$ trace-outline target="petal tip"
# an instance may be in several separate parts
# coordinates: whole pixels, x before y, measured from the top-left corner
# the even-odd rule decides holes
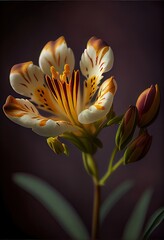
[[[110,80],[109,85],[109,90],[114,96],[117,90],[117,83],[114,77],[113,76],[108,80]]]
[[[101,39],[96,37],[97,36],[94,36],[92,37],[88,40],[87,47],[92,46],[97,50],[99,50],[105,47],[108,47],[108,45],[105,41]]]
[[[10,74],[17,73],[18,72],[22,72],[23,70],[23,72],[27,70],[25,69],[27,69],[29,65],[33,64],[33,62],[32,61],[28,61],[28,62],[21,63],[14,65],[11,69]]]
[[[44,47],[43,50],[49,50],[53,48],[54,50],[59,46],[64,43],[66,44],[66,42],[64,36],[59,37],[57,40],[53,41],[49,41]]]

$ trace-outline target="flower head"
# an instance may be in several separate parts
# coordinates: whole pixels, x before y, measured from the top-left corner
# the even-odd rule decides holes
[[[30,62],[18,64],[12,67],[10,74],[10,83],[13,89],[18,93],[28,98],[29,99],[21,99],[10,96],[8,97],[4,106],[4,112],[9,119],[18,124],[25,127],[30,128],[35,132],[40,135],[48,137],[57,136],[67,132],[73,132],[78,135],[84,136],[86,133],[92,135],[96,134],[97,128],[97,123],[101,124],[104,120],[108,112],[110,111],[117,88],[117,84],[113,76],[102,83],[103,74],[111,69],[113,64],[113,53],[110,47],[100,39],[93,37],[88,41],[87,46],[82,55],[80,63],[80,69],[85,78],[83,88],[80,87],[80,72],[74,70],[75,61],[73,52],[67,45],[64,37],[60,37],[55,41],[51,41],[47,43],[41,52],[39,59],[39,67]],[[38,110],[39,109],[49,113],[49,116],[40,114]],[[95,98],[96,92],[98,92],[96,97]]]
[[[138,98],[136,104],[137,109],[138,107],[139,117],[139,126],[141,127],[145,127],[152,123],[156,117],[159,110],[160,102],[160,94],[158,85],[156,84],[155,86],[153,85],[149,88],[142,92]]]

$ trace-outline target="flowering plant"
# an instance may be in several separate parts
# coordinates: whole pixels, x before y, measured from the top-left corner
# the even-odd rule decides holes
[[[66,139],[73,143],[82,153],[83,162],[87,173],[92,177],[94,186],[94,200],[93,209],[92,232],[91,234],[92,240],[98,239],[99,233],[100,209],[101,201],[100,203],[101,188],[106,182],[112,173],[114,173],[120,166],[135,162],[143,158],[150,149],[152,138],[149,134],[147,128],[155,119],[159,110],[160,100],[159,88],[157,84],[152,86],[144,91],[138,98],[135,106],[130,106],[125,113],[119,116],[114,111],[113,101],[117,90],[117,83],[113,76],[102,82],[103,74],[111,69],[114,61],[113,52],[110,46],[100,39],[93,37],[88,41],[87,46],[81,57],[80,66],[81,73],[85,78],[82,85],[80,82],[80,72],[74,70],[75,61],[73,51],[67,45],[63,36],[54,41],[48,42],[41,52],[39,59],[39,67],[30,62],[23,63],[13,66],[10,73],[10,83],[13,89],[18,93],[28,98],[28,99],[8,97],[3,107],[5,115],[14,122],[20,125],[31,129],[36,133],[47,138],[47,142],[50,148],[57,154],[69,154],[69,149],[60,139]],[[115,147],[112,153],[106,173],[100,178],[98,168],[93,156],[99,148],[102,148],[102,143],[98,137],[100,132],[105,128],[109,127],[114,124],[118,125],[115,140]],[[115,157],[118,151],[124,151],[120,160],[115,161]],[[27,190],[31,189],[30,185],[23,185]],[[46,113],[41,115],[38,110]],[[33,190],[33,195],[38,196]],[[84,234],[86,239],[87,234]]]

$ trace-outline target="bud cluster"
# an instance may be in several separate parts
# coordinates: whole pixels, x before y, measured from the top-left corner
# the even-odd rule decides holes
[[[130,106],[123,116],[122,120],[119,126],[117,131],[115,140],[118,150],[122,150],[126,148],[124,155],[124,164],[132,163],[141,159],[146,155],[150,148],[152,140],[152,138],[148,133],[147,129],[146,129],[155,119],[158,113],[160,104],[160,97],[159,88],[157,84],[155,86],[153,85],[149,88],[142,92],[138,98],[136,104],[136,106]],[[139,135],[135,138],[132,140],[135,130],[137,126],[140,128]]]

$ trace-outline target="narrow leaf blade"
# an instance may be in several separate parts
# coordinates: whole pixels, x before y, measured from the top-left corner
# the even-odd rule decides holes
[[[101,223],[103,222],[105,218],[111,210],[120,199],[130,190],[133,186],[134,185],[132,181],[129,180],[124,182],[120,185],[111,193],[110,194],[107,198],[102,205],[101,209],[100,210],[100,219]]]
[[[161,208],[154,212],[154,213],[149,220],[144,232],[142,239],[144,240],[148,240],[150,235],[151,235],[151,234],[159,225],[164,219],[164,207],[162,208]]]
[[[59,193],[53,188],[45,182],[37,177],[33,176],[29,174],[21,173],[16,173],[13,177],[14,182],[19,186],[25,190],[38,200],[50,213],[55,219],[57,219],[60,224],[67,233],[67,234],[71,236],[72,239],[84,240],[89,239],[89,236],[87,231],[79,216],[77,214],[73,208],[63,197],[60,193]]]
[[[144,222],[148,207],[151,199],[152,193],[152,189],[149,189],[145,191],[137,203],[125,227],[125,229],[123,235],[123,240],[136,240],[139,238]]]

